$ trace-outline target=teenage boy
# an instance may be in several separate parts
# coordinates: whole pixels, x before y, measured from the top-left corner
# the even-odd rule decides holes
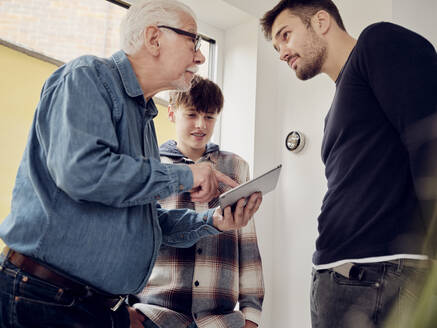
[[[148,284],[139,295],[141,302],[134,306],[147,316],[144,327],[163,327],[182,328],[189,327],[210,328],[217,327],[248,328],[257,327],[260,320],[264,291],[261,259],[258,248],[254,223],[252,219],[245,228],[205,238],[190,248],[179,249],[166,246],[162,247]],[[161,145],[160,152],[162,162],[176,164],[190,164],[206,162],[216,169],[242,184],[249,179],[249,168],[247,163],[238,155],[220,150],[218,145],[209,142],[213,133],[215,124],[223,105],[223,98],[220,88],[209,80],[196,76],[189,91],[171,93],[168,111],[169,118],[176,126],[176,141],[170,140]],[[218,205],[217,197],[209,202],[192,202],[189,193],[183,193],[160,202],[165,209],[190,208],[200,212]],[[234,310],[238,301],[240,311]]]
[[[261,24],[266,35],[281,57],[302,81],[324,72],[335,82],[336,92],[325,122],[322,157],[325,164],[328,189],[324,199],[319,219],[319,234],[313,259],[314,266],[311,311],[313,327],[382,327],[391,308],[397,309],[394,327],[418,327],[409,321],[409,305],[417,300],[419,291],[415,286],[426,278],[427,270],[431,265],[430,259],[435,253],[436,240],[431,221],[436,204],[435,181],[437,138],[435,127],[437,123],[437,55],[432,44],[416,33],[391,23],[378,23],[368,26],[356,40],[347,33],[337,8],[331,0],[282,0],[262,18]]]

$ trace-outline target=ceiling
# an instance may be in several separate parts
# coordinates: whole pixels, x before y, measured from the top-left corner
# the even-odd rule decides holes
[[[197,19],[208,24],[220,29],[225,30],[245,22],[253,17],[223,0],[179,0],[189,6],[195,13],[197,15]],[[124,0],[119,2],[126,4],[132,4],[137,0]]]

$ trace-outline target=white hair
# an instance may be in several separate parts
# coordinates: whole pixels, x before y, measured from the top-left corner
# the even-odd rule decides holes
[[[196,21],[196,17],[193,11],[186,5],[176,0],[137,0],[129,9],[122,21],[120,27],[120,35],[121,49],[125,51],[128,54],[135,54],[140,48],[144,41],[144,37],[143,33],[146,27],[152,25],[168,25],[173,27],[177,27],[180,25],[181,13],[185,13],[192,17]]]

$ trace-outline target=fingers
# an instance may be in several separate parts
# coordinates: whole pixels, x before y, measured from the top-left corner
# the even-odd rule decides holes
[[[208,202],[212,199],[218,195],[218,182],[214,171],[209,163],[200,163],[198,164],[190,165],[193,175],[193,188],[191,194],[192,201],[197,202]]]
[[[244,210],[245,210],[245,215],[253,216],[257,211],[259,208],[262,202],[262,194],[258,192],[251,195],[248,202],[247,203]]]
[[[213,215],[213,226],[217,229],[221,231],[225,231],[224,228],[223,223],[224,225],[224,213],[226,210],[222,212],[222,211],[220,207],[217,207],[214,212]]]
[[[245,223],[244,210],[246,204],[246,200],[243,198],[238,201],[233,214],[234,218],[235,225],[241,227],[245,226],[247,224],[248,220]]]
[[[233,188],[238,186],[239,184],[228,176],[227,176],[219,171],[215,170],[214,171],[215,175],[218,181],[223,183]]]
[[[217,188],[213,188],[207,189],[198,188],[191,192],[191,200],[194,202],[208,202],[212,199],[219,196],[219,192]]]
[[[259,208],[261,204],[262,200],[262,193],[253,193],[250,197],[246,204],[245,199],[240,199],[237,204],[234,214],[234,219],[235,225],[239,227],[243,227],[247,225],[247,224]]]

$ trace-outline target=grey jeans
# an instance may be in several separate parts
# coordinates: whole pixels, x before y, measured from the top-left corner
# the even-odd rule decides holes
[[[357,264],[356,268],[361,273],[353,278],[348,278],[332,270],[313,270],[312,275],[311,300],[311,319],[313,328],[344,328],[409,327],[408,322],[419,297],[423,284],[427,277],[428,269],[410,265],[412,260],[399,260],[395,261],[365,264]]]

